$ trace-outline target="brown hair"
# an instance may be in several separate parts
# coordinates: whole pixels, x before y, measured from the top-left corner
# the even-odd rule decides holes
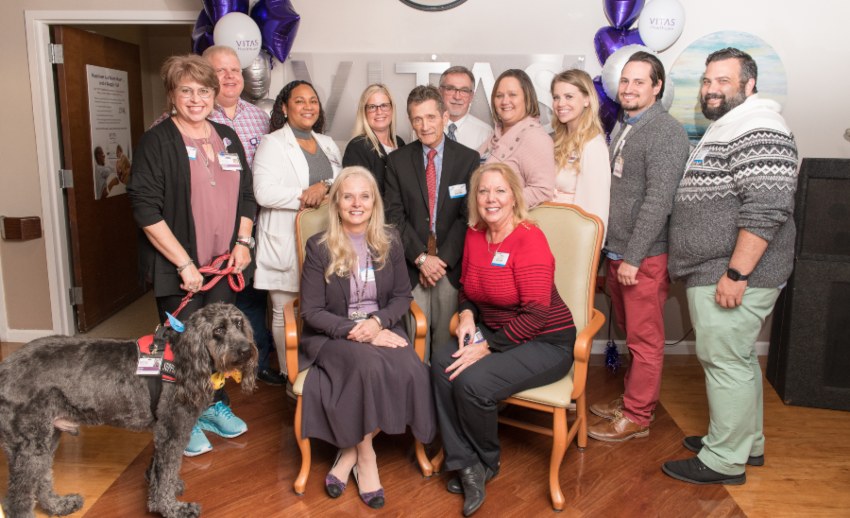
[[[501,123],[497,114],[496,107],[496,92],[501,81],[505,78],[512,77],[518,80],[522,89],[525,99],[525,108],[526,116],[536,117],[540,117],[540,113],[537,96],[532,82],[527,73],[519,69],[507,69],[496,80],[491,95],[491,108],[493,116],[495,122]]]
[[[214,99],[218,95],[220,88],[219,81],[214,69],[206,59],[193,54],[172,56],[166,59],[161,68],[160,74],[167,94],[167,109],[169,113],[174,107],[172,96],[181,81],[189,79],[203,86],[214,90]]]

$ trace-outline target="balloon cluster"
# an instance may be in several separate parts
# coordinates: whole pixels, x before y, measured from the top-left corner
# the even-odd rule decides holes
[[[605,132],[609,135],[617,120],[620,105],[616,102],[618,85],[622,69],[632,54],[638,51],[660,52],[670,47],[680,36],[684,27],[684,9],[678,0],[653,0],[644,8],[645,0],[603,0],[603,5],[606,16],[611,26],[599,28],[594,37],[594,46],[600,63],[603,67],[601,75],[593,79],[600,101],[600,116]],[[664,93],[661,103],[667,110],[672,105],[674,89],[668,75]],[[637,19],[639,28],[628,29]]]
[[[300,23],[300,17],[295,11],[289,0],[259,0],[249,12],[249,0],[202,0],[204,8],[200,12],[193,31],[193,51],[199,55],[212,44],[229,46],[235,50],[243,68],[249,67],[258,59],[263,59],[268,63],[270,54],[282,63],[288,57]],[[261,48],[265,53],[261,54]]]

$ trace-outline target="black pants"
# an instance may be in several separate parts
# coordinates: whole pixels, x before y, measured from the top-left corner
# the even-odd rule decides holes
[[[216,302],[235,303],[237,293],[232,290],[226,278],[222,278],[209,291],[196,293],[176,317],[179,320],[185,322],[192,313],[205,306]],[[164,322],[168,319],[164,313],[168,312],[172,314],[179,307],[184,295],[173,295],[171,296],[156,297],[157,306],[160,322]],[[213,403],[228,399],[223,387],[216,390],[214,394]]]
[[[493,352],[466,369],[451,382],[444,370],[456,360],[451,356],[457,349],[456,343],[432,350],[431,366],[432,384],[440,430],[446,457],[446,470],[457,470],[474,465],[480,461],[495,472],[499,470],[500,456],[497,403],[517,392],[557,381],[568,373],[573,361],[571,343],[569,348],[538,341],[530,341],[503,352]]]

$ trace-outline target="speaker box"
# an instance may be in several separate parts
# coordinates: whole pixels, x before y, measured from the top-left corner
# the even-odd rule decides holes
[[[795,270],[778,300],[774,313],[766,377],[786,404],[845,410],[850,410],[850,226],[850,160],[804,159],[801,168],[796,201],[795,222],[797,227]]]

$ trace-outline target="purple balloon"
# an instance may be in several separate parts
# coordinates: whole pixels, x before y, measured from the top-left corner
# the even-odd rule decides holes
[[[192,36],[193,46],[193,52],[196,54],[201,55],[205,49],[213,45],[213,31],[214,25],[210,20],[205,10],[201,10],[193,30]]]
[[[610,139],[610,134],[616,124],[620,107],[618,103],[608,97],[604,89],[601,76],[597,76],[593,79],[593,83],[599,98],[600,109],[599,110],[599,115],[607,138]]]
[[[645,0],[603,0],[604,10],[607,18],[612,26],[619,29],[624,29],[629,27],[638,17],[644,5]]]
[[[594,37],[594,45],[600,64],[604,64],[609,56],[621,47],[632,44],[644,45],[640,37],[638,28],[629,30],[612,27],[602,27],[596,33]]]
[[[240,12],[248,15],[249,1],[247,0],[203,0],[204,9],[209,19],[215,24],[225,15],[232,12]]]
[[[263,43],[262,48],[281,62],[285,61],[288,56],[294,42],[300,22],[300,17],[291,4],[290,0],[259,0],[252,9],[250,15],[260,28]]]

